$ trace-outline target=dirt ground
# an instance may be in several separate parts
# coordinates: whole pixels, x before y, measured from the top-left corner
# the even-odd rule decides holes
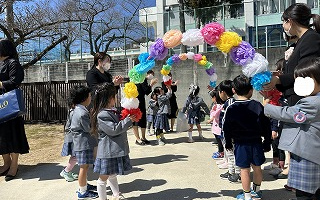
[[[60,154],[62,148],[64,135],[63,128],[62,124],[55,125],[57,124],[25,124],[26,133],[27,137],[30,148],[30,150],[28,154],[21,155],[19,159],[19,165],[36,165],[40,163],[48,163],[60,161],[62,158]],[[2,166],[3,161],[1,157],[0,162]]]

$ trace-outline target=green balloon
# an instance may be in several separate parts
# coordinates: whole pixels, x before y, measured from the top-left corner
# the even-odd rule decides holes
[[[133,68],[129,71],[128,75],[130,79],[130,82],[132,82],[136,84],[143,83],[145,79],[146,75],[146,73],[144,74],[140,74],[137,72],[135,67]]]

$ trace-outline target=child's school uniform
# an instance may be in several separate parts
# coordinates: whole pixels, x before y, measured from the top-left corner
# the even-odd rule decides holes
[[[94,160],[93,155],[93,150],[96,145],[97,147],[97,139],[90,135],[90,121],[89,112],[86,108],[86,107],[80,104],[77,104],[74,109],[72,118],[71,119],[71,130],[73,137],[73,145],[74,155],[76,158],[79,166],[80,165],[89,164],[93,164]]]
[[[73,114],[74,109],[70,109],[68,112],[67,120],[64,129],[64,143],[62,149],[61,156],[67,156],[71,155],[71,157],[74,153],[73,152],[73,136],[71,130],[71,121]]]
[[[202,98],[197,96],[193,98],[192,98],[188,96],[185,105],[182,110],[183,114],[184,113],[187,111],[188,124],[200,124],[200,113],[201,107],[208,115],[210,112],[208,106],[207,106]]]
[[[268,116],[284,122],[279,144],[279,149],[289,151],[291,155],[290,160],[290,165],[288,179],[288,186],[295,188],[295,189],[314,194],[320,186],[320,157],[317,152],[320,148],[320,93],[315,96],[306,97],[298,101],[296,105],[290,107],[285,105],[284,107],[267,104],[264,109],[264,113]]]
[[[269,119],[264,115],[263,110],[263,106],[258,102],[254,100],[237,100],[227,108],[225,113],[223,125],[223,130],[226,144],[225,145],[225,149],[232,149],[234,144],[234,153],[235,157],[236,165],[242,168],[249,168],[252,163],[256,166],[261,166],[265,161],[264,150],[270,150],[271,138],[271,131]],[[262,143],[261,137],[264,137],[264,142]]]
[[[129,147],[127,135],[127,131],[132,124],[130,118],[128,117],[120,121],[118,113],[116,111],[109,109],[104,109],[98,113],[97,117],[98,135],[98,142],[97,157],[95,161],[94,172],[104,175],[120,174],[123,175],[125,171],[132,169],[130,162],[129,153]]]
[[[221,135],[221,128],[219,126],[219,119],[221,111],[223,107],[223,104],[216,104],[212,106],[212,108],[210,112],[210,119],[214,120],[212,121],[212,125],[211,129],[213,134],[219,136]]]
[[[155,120],[157,113],[159,109],[158,105],[156,100],[152,99],[150,99],[149,104],[147,111],[147,122],[153,123],[154,125],[155,121]]]
[[[157,129],[164,130],[170,130],[170,128],[167,114],[171,112],[170,104],[170,100],[168,99],[170,98],[172,93],[171,94],[170,89],[166,94],[158,96],[158,102],[159,108],[157,113],[154,127]]]

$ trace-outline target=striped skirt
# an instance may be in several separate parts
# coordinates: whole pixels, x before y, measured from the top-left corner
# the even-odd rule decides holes
[[[166,114],[157,114],[156,117],[154,127],[157,129],[165,130],[166,131],[170,130],[170,128],[168,118]]]
[[[130,159],[128,155],[126,156],[114,158],[107,158],[101,159],[97,158],[95,161],[94,166],[94,172],[103,175],[111,175],[113,174],[124,175],[124,172],[132,169],[132,167],[130,163]]]

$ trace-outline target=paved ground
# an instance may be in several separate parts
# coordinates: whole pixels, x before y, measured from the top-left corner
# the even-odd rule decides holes
[[[129,133],[129,139],[131,152],[130,155],[133,168],[127,175],[118,177],[121,191],[127,199],[134,200],[179,200],[214,199],[218,200],[229,199],[233,199],[241,190],[241,184],[233,184],[219,178],[219,174],[227,171],[218,169],[215,161],[211,158],[212,152],[216,151],[217,147],[212,145],[213,136],[209,130],[209,126],[204,126],[205,130],[204,132],[205,140],[199,141],[195,136],[196,142],[191,144],[186,143],[187,137],[187,133],[171,133],[165,135],[169,142],[164,146],[156,146],[153,144],[146,146],[138,146],[134,144],[134,137],[131,131]],[[76,199],[77,182],[67,182],[59,176],[59,174],[67,160],[64,158],[54,163],[40,163],[34,167],[29,165],[21,166],[17,178],[9,182],[5,182],[3,177],[0,177],[0,200],[50,200],[54,199],[59,200],[71,200]],[[264,200],[285,200],[294,197],[294,193],[283,190],[283,186],[287,180],[276,180],[265,172],[262,187]],[[98,176],[90,172],[88,179],[90,183],[94,184]],[[266,154],[268,164],[271,160],[271,152]],[[149,137],[150,140],[155,137]]]

